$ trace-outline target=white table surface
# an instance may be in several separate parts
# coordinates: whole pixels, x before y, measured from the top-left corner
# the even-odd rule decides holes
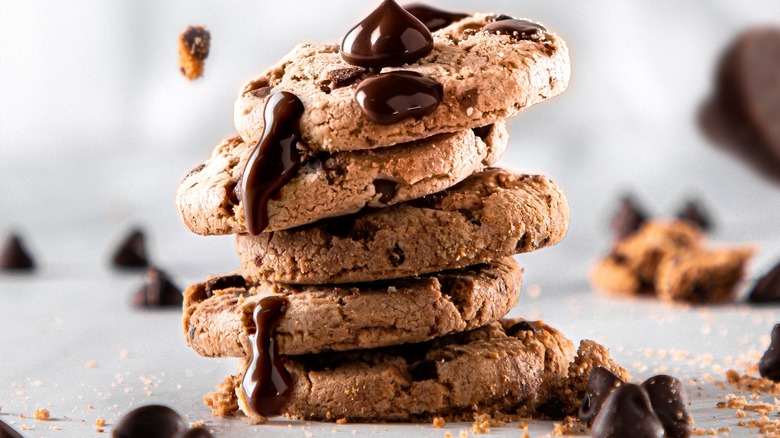
[[[94,436],[96,418],[104,417],[110,425],[131,408],[146,403],[170,404],[190,421],[203,420],[220,436],[329,436],[333,435],[444,436],[430,425],[343,425],[275,422],[262,428],[212,417],[200,399],[235,368],[232,360],[202,359],[184,345],[177,311],[141,312],[129,307],[130,294],[140,284],[141,274],[115,273],[105,261],[119,238],[135,224],[148,230],[151,258],[182,286],[238,267],[230,237],[195,237],[179,223],[173,199],[178,182],[223,137],[232,134],[232,102],[242,81],[265,68],[299,41],[336,41],[370,6],[344,0],[328,2],[223,2],[87,1],[69,2],[0,0],[0,232],[19,230],[42,267],[31,275],[0,275],[0,419],[18,429],[23,425],[33,427],[25,436]],[[746,25],[780,21],[780,2],[646,1],[628,3],[615,0],[590,2],[486,2],[479,8],[535,18],[568,39],[574,69],[567,93],[530,111],[510,123],[511,144],[502,164],[523,171],[548,173],[565,188],[572,207],[572,226],[563,244],[517,258],[526,269],[523,298],[510,315],[544,319],[576,341],[590,337],[610,347],[615,358],[642,380],[662,370],[688,381],[696,427],[732,427],[730,436],[754,436],[757,432],[737,427],[734,411],[713,408],[726,391],[703,376],[722,381],[722,369],[742,370],[764,350],[773,324],[780,321],[780,307],[690,307],[606,297],[592,292],[586,281],[589,264],[608,248],[608,221],[619,193],[632,190],[656,216],[670,216],[689,195],[702,198],[717,223],[713,240],[760,244],[744,287],[780,259],[780,187],[766,183],[734,159],[708,146],[693,123],[697,106],[708,92],[712,67],[722,47]],[[181,78],[176,67],[175,38],[188,24],[207,23],[215,38],[204,78],[192,84]],[[37,407],[49,408],[55,421],[39,423],[29,418]],[[452,10],[474,10],[468,1],[431,2]],[[530,436],[549,434],[553,424],[532,423]],[[497,436],[520,436],[514,424],[491,431]],[[456,437],[468,424],[446,425]]]

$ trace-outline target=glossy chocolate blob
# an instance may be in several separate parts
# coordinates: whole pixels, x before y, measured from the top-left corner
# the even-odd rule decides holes
[[[487,24],[483,29],[490,33],[510,35],[519,40],[530,40],[537,41],[542,39],[546,30],[543,26],[526,20],[514,19],[505,19]]]
[[[360,23],[350,30],[342,41],[341,50],[342,58],[348,63],[364,67],[378,69],[389,66],[398,66],[414,62],[428,55],[433,50],[433,38],[431,33],[425,25],[393,0],[385,0],[382,4]]]
[[[578,413],[579,419],[586,424],[590,425],[595,417],[599,412],[604,402],[613,390],[624,383],[620,378],[604,367],[600,366],[591,371],[587,385],[585,397]]]
[[[416,72],[404,71],[395,71],[377,75],[364,80],[356,89],[356,100],[362,111],[367,118],[377,123],[384,124],[391,124],[407,118],[418,117],[432,113],[442,101],[444,92],[441,84]]]
[[[468,14],[448,12],[422,4],[416,3],[415,4],[405,5],[404,9],[420,21],[432,32],[444,28],[457,21],[467,18]]]
[[[113,430],[112,437],[117,438],[135,438],[139,437],[156,438],[173,438],[177,436],[188,429],[181,416],[175,411],[167,406],[157,405],[147,405],[135,409],[125,414],[118,422]]]
[[[646,380],[641,386],[647,393],[654,411],[660,420],[664,428],[667,438],[686,438],[692,436],[692,421],[687,411],[686,406],[688,402],[687,392],[680,381],[672,376],[664,375],[657,375]]]
[[[242,387],[246,395],[248,407],[255,413],[267,417],[280,415],[284,407],[288,402],[293,389],[293,378],[285,368],[273,334],[286,310],[288,303],[284,297],[278,296],[269,296],[261,300],[255,308],[253,316],[256,328],[256,334],[248,336],[253,348],[251,361],[246,369],[242,383]]]
[[[591,432],[592,438],[665,438],[665,432],[661,422],[651,407],[650,400],[644,389],[634,384],[623,384],[610,393],[594,420]]]
[[[295,176],[300,165],[300,157],[297,147],[300,140],[299,120],[304,108],[303,103],[294,94],[287,92],[278,92],[268,98],[264,111],[264,125],[263,132],[246,165],[241,182],[241,193],[247,228],[250,234],[256,235],[262,232],[268,225],[268,203],[271,198],[277,195],[280,189]]]

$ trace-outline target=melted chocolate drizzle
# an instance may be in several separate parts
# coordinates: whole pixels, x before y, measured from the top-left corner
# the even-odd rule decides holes
[[[388,66],[398,66],[414,62],[428,55],[433,50],[433,38],[431,33],[425,25],[393,0],[385,0],[382,4],[357,25],[351,29],[343,39],[341,47],[342,59],[351,64],[369,68],[380,68]]]
[[[416,3],[404,6],[404,9],[420,21],[432,32],[434,32],[448,26],[457,21],[467,18],[468,14],[448,12],[422,4]]]
[[[356,101],[366,117],[374,122],[382,124],[391,124],[407,118],[423,116],[432,113],[442,101],[444,93],[443,86],[439,83],[418,73],[409,71],[393,71],[368,78],[361,82],[356,91]]]
[[[536,23],[530,21],[518,19],[503,19],[485,25],[483,29],[490,33],[511,35],[514,39],[540,41],[543,37],[547,29]]]
[[[304,109],[303,104],[294,94],[282,91],[271,95],[267,100],[264,111],[264,127],[263,132],[246,165],[241,182],[241,192],[247,227],[250,234],[256,235],[262,232],[268,225],[268,201],[277,196],[280,189],[295,176],[300,165],[300,155],[296,146],[300,142],[299,119]]]
[[[242,386],[247,398],[247,405],[257,414],[267,417],[280,415],[284,407],[288,402],[293,390],[293,378],[285,368],[273,334],[286,310],[288,303],[284,297],[278,296],[270,296],[260,300],[254,311],[253,317],[257,332],[249,337],[252,347],[252,359],[245,371]]]

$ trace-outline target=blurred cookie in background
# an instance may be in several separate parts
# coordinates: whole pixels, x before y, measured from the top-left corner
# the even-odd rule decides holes
[[[203,75],[204,63],[209,54],[211,38],[210,32],[203,26],[188,26],[183,33],[179,35],[178,42],[179,64],[181,72],[187,79],[192,80],[197,79]]]
[[[741,33],[722,55],[715,73],[714,90],[702,107],[699,116],[700,127],[710,141],[738,156],[749,163],[761,173],[775,182],[780,184],[780,27],[757,27]]]

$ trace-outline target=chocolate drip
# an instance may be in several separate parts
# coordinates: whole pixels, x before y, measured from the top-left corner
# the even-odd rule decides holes
[[[490,33],[510,35],[519,40],[530,40],[537,41],[542,39],[547,29],[542,26],[527,20],[513,19],[506,19],[492,22],[487,25],[482,29]]]
[[[467,18],[468,14],[448,12],[422,4],[416,3],[404,6],[404,9],[420,21],[432,32],[434,32],[448,26],[457,21]]]
[[[351,64],[369,68],[380,68],[388,66],[398,66],[414,62],[428,55],[433,50],[433,38],[427,27],[393,0],[386,0],[360,23],[351,29],[343,39],[341,47],[342,59]]]
[[[391,124],[407,118],[423,116],[432,113],[439,105],[443,98],[444,90],[441,84],[416,72],[406,71],[393,71],[368,78],[361,82],[356,91],[356,100],[362,111],[367,118],[377,123],[384,124]]]
[[[241,182],[241,192],[248,232],[256,236],[268,226],[268,201],[277,196],[280,189],[295,176],[300,165],[300,157],[297,147],[300,140],[299,119],[304,109],[303,104],[294,94],[282,91],[269,96],[264,109],[264,127],[263,132],[246,165]]]
[[[284,297],[278,296],[269,296],[261,300],[255,308],[253,316],[257,332],[249,337],[252,347],[252,358],[244,374],[242,388],[246,394],[248,407],[259,415],[266,417],[279,415],[289,400],[293,389],[292,377],[283,365],[282,358],[278,351],[278,346],[274,337],[274,332],[286,310],[288,303]]]

